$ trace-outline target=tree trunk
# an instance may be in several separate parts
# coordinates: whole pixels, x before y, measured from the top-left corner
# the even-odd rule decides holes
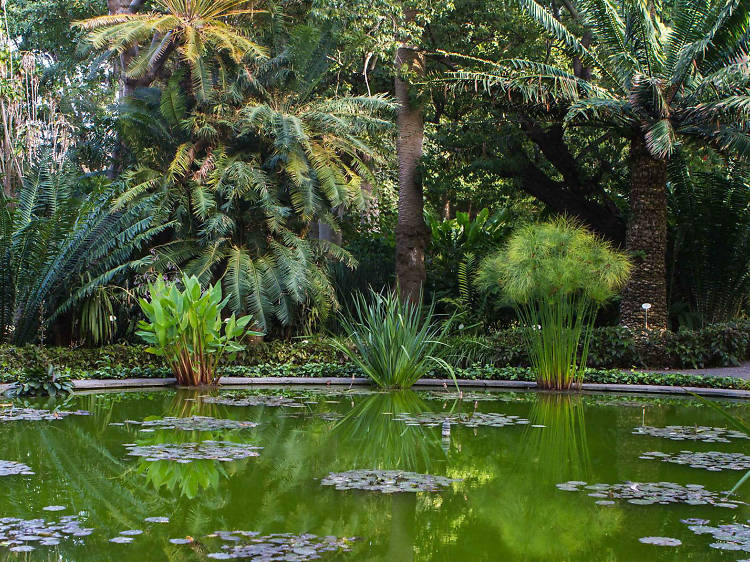
[[[645,328],[646,314],[642,306],[645,302],[651,304],[648,314],[648,327],[656,329],[666,329],[668,325],[666,278],[667,218],[667,200],[666,187],[667,163],[651,156],[642,137],[637,137],[631,141],[630,155],[631,173],[629,200],[630,212],[626,234],[626,248],[633,258],[633,268],[631,276],[623,292],[620,311],[622,324],[633,329]]]
[[[402,297],[417,303],[420,297],[422,286],[426,278],[424,255],[428,239],[428,232],[423,215],[423,191],[417,168],[422,155],[424,124],[421,108],[412,98],[409,76],[424,75],[424,56],[413,46],[402,43],[397,50],[395,64],[396,75],[394,84],[396,97],[400,105],[397,117],[398,138],[397,143],[399,185],[398,218],[396,229],[396,274]],[[414,20],[415,14],[414,10],[404,10],[404,18],[407,23]]]

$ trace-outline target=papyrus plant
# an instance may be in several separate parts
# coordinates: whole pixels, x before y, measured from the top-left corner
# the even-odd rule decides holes
[[[223,321],[221,314],[230,297],[223,298],[221,286],[217,284],[202,291],[197,277],[183,276],[181,291],[175,283],[167,282],[161,277],[148,285],[150,300],[140,299],[140,306],[147,319],[140,322],[137,334],[149,344],[148,351],[165,358],[179,385],[194,386],[218,383],[218,367],[223,358],[231,358],[244,347],[240,343],[244,335],[262,335],[245,330],[251,319],[249,315],[238,318],[233,314]]]
[[[505,295],[515,306],[523,326],[528,352],[540,388],[565,389],[581,381],[585,368],[590,338],[597,311],[601,305],[611,299],[624,284],[629,276],[631,265],[626,256],[573,221],[561,218],[547,223],[528,225],[517,229],[503,249],[483,262],[478,276],[479,284],[488,287],[500,284]]]

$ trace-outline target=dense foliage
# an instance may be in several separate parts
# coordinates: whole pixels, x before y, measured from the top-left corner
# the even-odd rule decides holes
[[[237,363],[273,363],[306,348],[295,339],[346,333],[345,310],[374,305],[374,296],[409,278],[401,293],[435,304],[438,331],[448,330],[455,343],[446,358],[457,364],[527,365],[530,359],[520,342],[535,334],[516,325],[514,308],[555,288],[528,262],[515,262],[527,295],[496,283],[509,261],[495,261],[494,282],[486,283],[492,259],[514,235],[544,236],[539,224],[566,216],[627,254],[634,267],[618,299],[622,275],[603,292],[591,290],[589,255],[576,255],[561,276],[601,306],[579,309],[580,300],[568,303],[568,320],[557,318],[553,332],[565,338],[564,322],[596,316],[596,330],[574,335],[557,363],[569,367],[582,359],[599,366],[695,366],[733,364],[746,359],[748,297],[750,293],[750,176],[747,171],[750,96],[747,0],[681,0],[665,3],[532,0],[378,1],[113,0],[15,0],[0,7],[0,343],[83,347],[138,342],[139,300],[159,275],[170,281],[194,275],[202,289],[220,286],[230,314],[253,316],[251,328],[263,333],[268,344],[241,350]],[[113,374],[144,363],[135,356],[113,360]],[[656,330],[641,333],[644,301],[653,304],[648,320]],[[307,358],[320,364],[330,361],[330,353],[318,349]],[[527,315],[523,325],[551,325]],[[78,359],[65,355],[64,365],[77,366]]]

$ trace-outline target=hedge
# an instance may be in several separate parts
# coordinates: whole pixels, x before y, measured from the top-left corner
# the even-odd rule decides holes
[[[750,359],[750,321],[745,320],[731,323],[715,324],[699,330],[682,330],[677,332],[652,330],[646,331],[633,331],[621,326],[598,328],[594,330],[590,344],[588,366],[600,368],[661,368],[684,369],[737,366]],[[462,365],[477,363],[501,366],[529,366],[529,361],[524,346],[522,329],[517,328],[498,332],[486,337],[457,337],[452,343],[452,348],[461,350],[463,356],[460,360]]]
[[[587,381],[703,386],[744,387],[738,381],[715,377],[679,378],[690,375],[641,373],[637,370],[646,367],[681,369],[708,367],[734,366],[750,359],[750,320],[732,323],[718,324],[696,331],[663,332],[653,331],[634,332],[622,327],[597,328],[593,334],[589,356],[589,366],[596,368],[587,375]],[[160,358],[146,352],[144,346],[111,345],[99,348],[56,348],[0,346],[0,382],[12,382],[20,370],[35,365],[43,358],[78,378],[96,378],[113,379],[169,376]],[[328,338],[320,337],[287,341],[275,341],[250,346],[225,370],[227,375],[236,372],[263,373],[267,376],[332,376],[351,376],[352,368],[346,357],[333,349]],[[519,380],[524,376],[531,380],[521,329],[511,329],[481,337],[455,336],[446,347],[446,354],[461,370],[461,378],[483,378]]]

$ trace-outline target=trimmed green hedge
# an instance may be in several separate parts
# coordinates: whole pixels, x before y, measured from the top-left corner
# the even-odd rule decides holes
[[[750,359],[750,320],[712,325],[700,330],[682,330],[678,332],[663,332],[655,330],[635,332],[621,326],[596,328],[593,333],[589,351],[588,365],[597,368],[625,368],[640,367],[683,369],[736,366]],[[456,337],[451,347],[462,352],[461,364],[468,365],[475,363],[497,365],[528,366],[529,362],[523,341],[523,330],[518,328],[501,331],[486,337]]]
[[[636,371],[623,371],[615,369],[587,369],[584,383],[631,384],[736,389],[750,390],[750,381],[739,378],[706,376],[672,373],[656,373]],[[347,365],[310,363],[303,365],[290,365],[270,364],[228,367],[222,370],[222,374],[229,376],[246,377],[359,377],[364,376],[354,367]],[[529,367],[497,367],[489,365],[483,365],[456,369],[455,374],[458,379],[471,380],[501,380],[533,382],[537,379]],[[449,380],[447,373],[440,371],[430,373],[429,378],[435,378]]]

